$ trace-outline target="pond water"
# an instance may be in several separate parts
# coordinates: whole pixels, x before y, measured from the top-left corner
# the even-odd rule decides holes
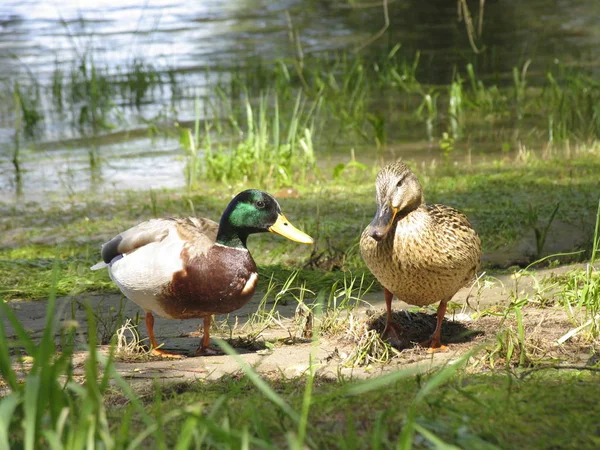
[[[98,191],[115,189],[176,187],[184,185],[184,158],[175,135],[149,138],[147,120],[158,117],[168,122],[193,120],[194,114],[193,98],[210,99],[217,79],[226,82],[230,71],[259,58],[268,64],[278,58],[290,58],[296,53],[289,37],[289,16],[305,54],[358,48],[383,25],[383,14],[380,7],[352,7],[345,1],[292,0],[180,1],[158,0],[81,0],[77,1],[39,0],[3,0],[0,4],[0,82],[4,94],[0,95],[0,202],[35,200],[91,189]],[[512,68],[532,59],[529,71],[534,74],[553,64],[592,66],[600,55],[600,2],[593,0],[529,0],[486,0],[482,41],[487,48],[479,55],[474,55],[462,22],[457,21],[456,2],[449,0],[399,0],[389,4],[391,27],[381,39],[361,51],[367,55],[400,42],[406,52],[420,51],[419,80],[428,84],[449,84],[454,65],[477,64],[478,76],[510,75]],[[57,111],[50,97],[58,69],[66,76],[87,56],[108,75],[133,76],[136,60],[160,75],[158,86],[135,107],[120,103],[116,96],[111,128],[92,133],[94,137],[73,125],[73,114]],[[39,85],[39,101],[44,117],[35,137],[19,142],[22,175],[17,179],[12,159],[15,146],[15,110],[13,91],[16,82],[23,86]],[[414,149],[427,148],[425,129],[388,143],[397,157]],[[357,146],[357,159],[368,159],[375,147]],[[90,170],[90,148],[100,163]],[[348,146],[325,151],[348,153]],[[175,88],[181,90],[176,103],[172,102]],[[476,15],[478,2],[470,2]]]

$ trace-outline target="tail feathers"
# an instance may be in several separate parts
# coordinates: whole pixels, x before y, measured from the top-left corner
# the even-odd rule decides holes
[[[94,270],[99,270],[104,268],[109,266],[103,261],[101,261],[91,267],[90,269],[96,271]]]

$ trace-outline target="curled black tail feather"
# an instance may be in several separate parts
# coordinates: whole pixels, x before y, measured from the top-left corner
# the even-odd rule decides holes
[[[101,250],[101,254],[103,261],[108,265],[113,259],[121,254],[118,249],[120,244],[123,239],[122,235],[119,234],[103,245]]]

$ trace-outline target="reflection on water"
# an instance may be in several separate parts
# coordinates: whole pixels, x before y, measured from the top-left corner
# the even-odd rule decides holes
[[[50,75],[56,62],[65,63],[76,61],[81,54],[93,50],[98,62],[107,64],[113,69],[125,66],[134,58],[165,64],[180,69],[214,66],[222,62],[231,64],[235,58],[249,53],[269,57],[279,56],[288,52],[289,46],[284,12],[290,10],[299,19],[295,26],[310,25],[310,36],[325,36],[326,40],[352,32],[333,15],[323,15],[319,8],[304,8],[301,1],[287,0],[272,2],[267,0],[207,1],[139,0],[80,0],[76,1],[4,0],[0,6],[1,31],[0,35],[2,78],[8,74],[20,74],[23,65],[36,73]],[[323,43],[313,38],[306,41],[306,49],[324,48]]]
[[[6,181],[8,189],[0,190],[0,202],[9,202],[14,199],[19,189],[23,189],[19,198],[25,201],[42,201],[47,198],[55,198],[90,190],[96,193],[109,192],[114,190],[160,188],[177,188],[184,185],[184,161],[177,150],[163,151],[162,148],[173,148],[173,143],[160,140],[153,142],[148,139],[140,139],[103,148],[96,166],[90,168],[88,148],[75,148],[50,154],[36,154],[34,158],[28,158],[22,167],[23,171],[19,181],[13,173],[3,166],[0,175]]]
[[[383,14],[380,8],[351,8],[349,3],[312,0],[249,0],[241,1],[210,0],[190,2],[167,0],[67,0],[3,0],[0,4],[0,78],[5,94],[0,100],[0,201],[10,201],[21,188],[25,199],[39,199],[51,193],[66,193],[88,189],[105,190],[119,188],[177,187],[183,185],[183,164],[175,138],[152,142],[146,138],[122,136],[119,140],[97,147],[101,163],[90,173],[89,144],[77,145],[62,143],[65,138],[78,138],[78,130],[65,125],[65,118],[53,111],[49,98],[40,98],[45,111],[44,128],[36,141],[29,142],[23,157],[23,174],[17,180],[11,161],[15,126],[12,87],[16,80],[24,84],[33,76],[49,91],[57,68],[64,68],[65,74],[87,54],[93,54],[95,64],[112,74],[121,73],[136,60],[150,63],[158,71],[174,70],[181,76],[188,93],[177,104],[176,116],[168,120],[190,120],[193,116],[193,96],[213,96],[213,80],[207,74],[206,68],[223,70],[256,57],[269,61],[281,57],[290,57],[295,51],[288,38],[287,11],[296,27],[305,53],[356,47],[381,27]],[[425,83],[449,83],[455,65],[474,64],[480,76],[509,74],[513,66],[520,66],[528,59],[534,59],[529,71],[534,76],[558,59],[564,64],[597,61],[600,51],[600,2],[581,0],[507,0],[487,1],[483,39],[486,49],[480,56],[473,55],[462,24],[456,21],[456,3],[450,0],[406,0],[390,3],[391,27],[383,38],[366,49],[367,53],[401,42],[408,51],[420,50],[422,55],[418,77]],[[159,116],[170,105],[172,92],[166,85],[137,108],[122,108],[120,117],[111,117],[118,130],[142,126],[147,118]],[[424,128],[405,135],[417,146],[427,138]]]

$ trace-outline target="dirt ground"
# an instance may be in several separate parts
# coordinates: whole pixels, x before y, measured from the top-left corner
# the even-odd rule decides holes
[[[508,305],[516,292],[533,294],[536,281],[552,274],[561,274],[580,266],[569,265],[535,271],[534,276],[521,277],[517,282],[514,275],[500,275],[476,286],[460,290],[452,301],[459,306],[447,313],[443,327],[442,341],[449,346],[449,351],[431,354],[415,344],[429,337],[435,325],[435,308],[426,312],[413,310],[406,304],[394,299],[395,319],[406,332],[406,344],[387,364],[348,365],[348,357],[356,347],[356,332],[322,336],[314,342],[299,336],[295,317],[296,303],[277,306],[281,320],[276,325],[261,331],[253,345],[248,345],[247,335],[258,330],[243,325],[256,308],[261,297],[258,293],[248,305],[228,317],[217,317],[217,325],[211,333],[211,337],[232,338],[230,342],[246,362],[265,375],[278,374],[293,377],[307,370],[311,351],[319,373],[323,377],[366,377],[408,367],[424,370],[452,361],[482,342],[494,342],[503,319],[501,315],[487,314],[473,320],[474,312],[501,310]],[[173,381],[179,382],[197,379],[215,379],[239,370],[239,365],[231,356],[223,355],[196,357],[195,353],[201,333],[199,320],[169,320],[157,318],[155,328],[158,341],[164,343],[164,349],[190,356],[176,360],[150,357],[136,358],[119,358],[116,364],[119,373],[136,383],[148,383],[157,378],[166,382]],[[588,345],[571,341],[559,346],[556,341],[573,327],[562,308],[542,308],[528,307],[523,310],[526,338],[535,356],[572,364],[586,364],[593,353]],[[88,301],[96,313],[108,320],[123,304],[125,317],[132,317],[142,312],[135,304],[116,295],[104,296],[87,295],[74,298],[58,298],[56,319],[59,323],[70,319],[75,312],[82,343],[86,340],[84,303]],[[366,294],[364,303],[353,312],[351,321],[354,327],[381,331],[385,320],[383,296],[381,292]],[[11,302],[11,306],[28,331],[36,338],[42,335],[46,318],[46,301],[32,302]],[[81,370],[86,354],[82,351],[76,354],[76,370]],[[146,338],[146,330],[142,320],[139,327],[142,338]],[[100,346],[101,352],[107,352],[107,346]]]

